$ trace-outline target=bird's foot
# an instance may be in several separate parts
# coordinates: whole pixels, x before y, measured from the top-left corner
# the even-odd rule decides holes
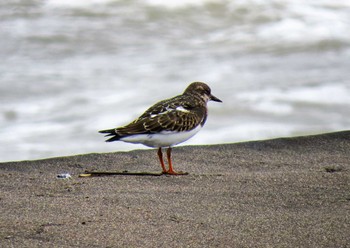
[[[173,170],[169,170],[167,171],[163,171],[162,173],[166,175],[186,175],[190,174],[188,172],[184,172],[180,171],[177,172]]]

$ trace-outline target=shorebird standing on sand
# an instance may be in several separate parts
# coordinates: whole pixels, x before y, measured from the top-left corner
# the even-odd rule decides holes
[[[172,165],[171,156],[172,147],[187,140],[196,134],[202,128],[206,121],[207,117],[207,102],[211,100],[218,102],[223,102],[211,94],[211,90],[207,84],[200,82],[192,82],[186,89],[183,94],[158,102],[147,110],[139,117],[126,126],[100,131],[98,132],[108,134],[104,136],[112,136],[105,142],[120,141],[131,143],[139,143],[151,147],[158,148],[158,155],[163,172],[163,174],[178,175],[183,175],[188,173],[180,172],[175,172]],[[163,159],[162,148],[167,146],[167,157],[169,169],[166,169]]]

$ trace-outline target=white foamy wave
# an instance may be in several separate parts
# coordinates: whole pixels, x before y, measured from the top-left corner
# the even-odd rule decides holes
[[[266,24],[261,27],[256,34],[262,39],[269,39],[273,37],[278,42],[284,41],[285,42],[312,42],[320,40],[328,40],[339,39],[344,41],[349,40],[349,36],[347,34],[347,30],[349,30],[349,11],[336,11],[332,9],[319,8],[312,6],[301,6],[297,5],[295,6],[291,5],[289,8],[289,16],[280,19],[280,21]],[[288,30],[288,32],[284,31]]]
[[[321,85],[314,87],[302,87],[285,92],[281,94],[279,100],[286,99],[284,100],[299,102],[313,103],[323,105],[335,104],[339,104],[350,105],[350,87],[345,84],[329,84],[327,85]]]
[[[244,123],[233,125],[232,126],[218,129],[207,129],[205,128],[198,134],[193,138],[183,145],[206,144],[231,143],[233,142],[253,140],[263,139],[276,137],[287,136],[298,130],[298,126],[287,126],[281,123],[267,122],[257,120],[250,123]]]
[[[216,2],[213,0],[173,0],[169,1],[157,0],[147,0],[146,3],[153,6],[159,6],[169,8],[181,8],[191,6],[201,6],[211,2]]]
[[[212,0],[173,0],[169,1],[155,0],[147,0],[145,1],[141,1],[137,2],[129,3],[129,5],[133,5],[137,4],[142,5],[146,5],[158,7],[162,7],[172,9],[177,8],[181,8],[193,6],[201,6],[214,1]],[[45,5],[52,7],[77,8],[86,8],[93,7],[99,5],[99,6],[115,2],[123,2],[120,0],[73,0],[75,1],[67,0],[47,0]]]
[[[350,1],[302,1],[286,0],[282,1],[264,0],[253,0],[249,1],[226,1],[227,17],[230,14],[240,21],[243,20],[246,25],[241,25],[240,22],[234,23],[231,27],[226,30],[219,31],[216,38],[226,40],[228,36],[230,40],[238,41],[242,46],[252,47],[270,45],[270,49],[275,49],[279,47],[302,47],[306,45],[312,45],[324,42],[331,45],[333,41],[347,43],[350,39],[348,32],[350,28]],[[253,22],[256,24],[253,28],[248,25]]]
[[[202,131],[183,145],[194,144],[209,144],[349,129],[350,121],[348,116],[350,88],[349,81],[350,31],[350,1],[305,0],[172,0],[168,1],[152,0],[45,0],[39,3],[35,1],[8,1],[8,8],[0,8],[2,28],[0,32],[5,39],[0,40],[2,63],[0,67],[1,82],[0,89],[0,160],[17,160],[82,153],[145,148],[121,142],[106,144],[98,130],[127,124],[155,102],[182,92],[188,82],[198,80],[208,82],[216,96],[223,100],[223,104],[209,103],[209,118]]]
[[[45,5],[49,7],[62,8],[86,8],[93,7],[97,5],[104,5],[112,2],[116,2],[118,0],[72,0],[46,0]]]
[[[264,112],[271,112],[275,114],[284,114],[282,115],[290,114],[293,110],[293,104],[299,104],[308,103],[321,105],[350,105],[349,97],[350,95],[350,88],[344,84],[328,84],[330,85],[308,86],[295,88],[283,89],[273,88],[275,89],[268,88],[258,91],[251,91],[242,93],[237,96],[241,101],[248,102],[253,109]]]

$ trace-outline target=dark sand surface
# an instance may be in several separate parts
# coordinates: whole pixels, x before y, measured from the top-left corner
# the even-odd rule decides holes
[[[144,171],[159,172],[160,168],[155,150],[142,150],[102,154],[91,154],[34,161],[0,163],[0,247],[350,247],[350,131],[319,135],[220,145],[178,147],[173,149],[173,158],[175,169],[190,172],[187,176],[117,176],[78,178],[86,169]],[[73,179],[64,180],[56,178],[57,173],[70,172]]]

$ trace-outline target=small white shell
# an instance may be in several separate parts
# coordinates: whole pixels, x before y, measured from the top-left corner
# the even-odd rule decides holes
[[[58,174],[57,177],[59,179],[70,179],[71,177],[72,176],[68,173],[61,173],[63,174]]]

